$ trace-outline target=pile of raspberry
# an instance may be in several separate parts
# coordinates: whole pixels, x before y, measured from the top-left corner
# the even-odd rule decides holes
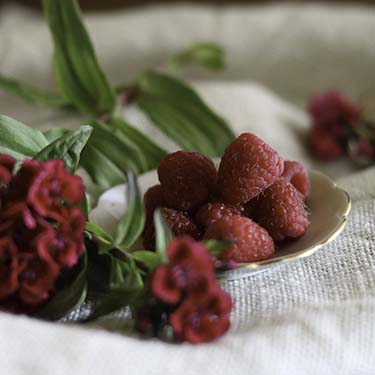
[[[303,236],[309,223],[308,213],[304,202],[309,195],[310,183],[306,169],[296,161],[284,161],[275,150],[252,133],[243,133],[225,149],[218,171],[211,159],[197,152],[180,151],[167,155],[161,162],[158,169],[159,184],[152,187],[145,193],[144,200],[146,212],[146,222],[143,239],[145,248],[152,250],[155,246],[155,231],[153,223],[153,215],[156,208],[160,208],[168,224],[175,236],[188,235],[198,240],[204,239],[231,240],[231,245],[218,256],[220,261],[248,262],[264,260],[273,256],[276,245],[283,241]]]

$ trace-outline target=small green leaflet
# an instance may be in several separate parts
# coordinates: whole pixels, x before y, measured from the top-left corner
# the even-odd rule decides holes
[[[149,272],[152,272],[157,266],[161,264],[161,262],[160,255],[152,251],[144,250],[138,250],[133,252],[132,251],[131,255],[135,261],[141,263],[145,266],[146,266]]]
[[[228,240],[224,241],[220,241],[211,239],[209,240],[207,240],[203,241],[207,249],[210,254],[216,257],[219,255],[233,243],[233,241]]]
[[[125,260],[108,253],[102,256],[110,257],[108,288],[107,294],[101,302],[94,308],[94,312],[86,321],[88,322],[113,312],[128,305],[132,305],[144,291],[144,283],[140,272],[136,266],[134,261],[131,257]]]
[[[36,317],[49,320],[57,320],[65,316],[76,307],[83,303],[86,297],[87,289],[87,282],[86,278],[87,274],[87,253],[85,253],[81,258],[77,266],[78,272],[73,281],[69,280],[66,281],[66,285],[59,289],[56,295],[37,313]]]
[[[138,81],[139,92],[138,105],[162,131],[174,140],[186,150],[197,151],[202,152],[214,157],[222,155],[227,146],[234,138],[234,134],[227,123],[220,117],[214,113],[190,87],[178,80],[169,76],[153,72],[149,72],[141,75]]]
[[[224,68],[224,52],[222,48],[218,45],[214,43],[210,42],[200,42],[195,44],[172,57],[168,63],[167,66],[174,70],[187,65],[194,66],[201,66],[208,69],[219,70]]]
[[[48,145],[48,146],[41,150],[34,158],[41,161],[45,161],[53,159],[59,159],[63,160],[66,166],[70,172],[74,173],[78,167],[80,159],[81,153],[91,135],[92,131],[92,126],[85,125],[76,130],[68,132]]]
[[[19,160],[29,157],[33,157],[45,147],[48,145],[48,141],[41,132],[25,125],[9,117],[0,114],[0,153],[10,155]]]
[[[69,103],[61,95],[44,90],[33,86],[25,82],[8,77],[6,77],[0,74],[0,89],[1,89],[18,97],[33,105],[42,107],[57,108],[69,108]]]
[[[139,189],[136,177],[130,170],[127,174],[127,210],[126,212],[118,224],[114,241],[114,246],[115,246],[121,249],[127,249],[135,243],[139,238],[143,230],[145,221],[145,214],[141,195]]]
[[[54,67],[57,83],[65,99],[70,102],[82,111],[94,114],[112,113],[116,105],[116,96],[114,90],[109,83],[102,70],[97,60],[95,52],[88,34],[84,26],[77,0],[66,0],[62,1],[54,0],[43,0],[44,9],[54,41]]]
[[[170,241],[172,240],[173,236],[172,232],[168,226],[164,218],[160,209],[156,209],[154,215],[154,221],[156,236],[156,252],[159,256],[163,264],[168,262],[168,258],[166,254],[166,249]]]
[[[85,230],[101,241],[107,244],[112,244],[113,240],[111,236],[101,228],[95,224],[87,221]]]

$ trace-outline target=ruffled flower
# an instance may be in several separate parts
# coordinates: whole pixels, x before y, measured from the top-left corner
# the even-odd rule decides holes
[[[333,160],[338,158],[346,153],[349,136],[352,130],[356,128],[359,122],[360,112],[360,107],[355,104],[338,92],[329,92],[322,95],[313,97],[308,104],[308,110],[311,116],[312,121],[309,136],[309,145],[314,155],[323,160]]]
[[[85,226],[85,219],[81,210],[73,205],[79,204],[84,196],[84,188],[80,178],[70,174],[65,168],[63,162],[59,160],[48,161],[44,163],[33,160],[25,160],[14,177],[12,173],[15,160],[0,154],[0,175],[2,179],[0,202],[0,308],[10,311],[32,313],[55,293],[56,280],[64,269],[73,267],[82,255],[84,251],[83,233]]]
[[[213,259],[208,252],[204,244],[196,241],[188,236],[181,236],[173,239],[167,247],[166,252],[169,262],[156,268],[151,278],[151,296],[138,314],[136,327],[143,333],[151,332],[160,336],[163,326],[169,325],[178,339],[195,343],[209,342],[223,335],[230,327],[230,314],[232,307],[231,297],[218,286],[215,276],[215,267]]]
[[[208,342],[212,341],[226,333],[230,326],[230,315],[232,308],[232,302],[229,295],[218,287],[213,291],[204,297],[199,299],[193,298],[187,298],[178,309],[173,312],[170,317],[170,323],[177,337],[184,341],[188,341],[194,344]]]

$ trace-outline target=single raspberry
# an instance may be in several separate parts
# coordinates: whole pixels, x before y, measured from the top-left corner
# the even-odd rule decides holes
[[[214,203],[208,203],[200,208],[196,214],[195,219],[196,223],[200,225],[205,228],[212,224],[223,217],[236,215],[241,216],[244,212],[243,207],[234,205],[227,204],[223,203],[216,202]]]
[[[164,199],[167,205],[173,208],[186,211],[197,207],[207,201],[211,193],[214,191],[217,179],[217,172],[214,163],[207,157],[197,152],[179,151],[168,155],[161,161],[158,170],[158,175],[163,189]]]
[[[219,259],[226,261],[231,260],[238,262],[249,262],[262,260],[270,258],[274,253],[274,243],[267,231],[248,218],[240,216],[230,216],[221,218],[210,226],[208,228],[204,236],[205,239],[228,240],[235,240],[232,245],[219,255]]]
[[[165,206],[164,200],[163,197],[163,193],[161,185],[155,185],[153,186],[147,190],[144,196],[144,204],[146,215],[146,222],[145,227],[147,227],[153,222],[153,218],[154,212],[156,208]]]
[[[175,236],[188,235],[196,239],[200,239],[201,235],[199,230],[193,221],[186,213],[172,209],[168,208],[161,208],[161,211],[165,219],[167,224],[172,231]],[[155,249],[155,228],[153,222],[147,227],[145,229],[143,238],[143,242],[145,249],[150,250]]]
[[[325,161],[335,160],[341,157],[345,154],[346,150],[346,146],[342,143],[332,134],[325,130],[319,126],[315,125],[311,127],[308,138],[309,145],[312,153],[318,158]]]
[[[301,192],[305,199],[308,197],[310,190],[310,180],[307,171],[305,167],[299,163],[295,161],[284,161],[284,171],[282,176],[285,180],[289,182]]]
[[[225,201],[232,204],[244,204],[256,196],[269,186],[282,174],[284,166],[283,161],[279,155],[268,145],[251,133],[243,133],[233,142],[226,149],[221,161],[218,173],[218,185],[221,194]]]
[[[275,241],[280,241],[289,238],[297,238],[302,236],[305,232],[309,223],[307,211],[305,209],[302,195],[292,184],[281,178],[268,188],[260,197],[254,212],[256,221],[263,227],[264,227]]]

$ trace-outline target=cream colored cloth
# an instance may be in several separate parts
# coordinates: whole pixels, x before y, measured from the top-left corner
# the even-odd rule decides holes
[[[233,326],[228,335],[212,344],[195,347],[188,345],[169,345],[156,340],[144,341],[125,333],[126,324],[111,324],[116,333],[93,327],[43,323],[29,318],[0,314],[0,352],[1,374],[8,375],[111,374],[232,374],[314,374],[371,375],[375,373],[375,167],[357,173],[349,161],[319,166],[307,154],[302,142],[309,122],[303,111],[260,85],[244,82],[253,78],[261,79],[298,103],[313,91],[337,84],[356,96],[371,84],[375,87],[370,68],[374,66],[374,50],[370,35],[374,35],[375,19],[370,9],[352,8],[342,9],[320,6],[286,6],[220,9],[205,7],[154,8],[90,18],[89,25],[106,68],[116,80],[121,81],[119,71],[125,79],[149,64],[160,63],[164,54],[203,37],[223,41],[230,52],[228,77],[243,78],[243,82],[199,82],[194,85],[210,105],[231,122],[236,132],[253,131],[275,147],[284,157],[301,160],[310,167],[317,167],[338,178],[338,184],[349,191],[353,200],[353,208],[345,230],[336,240],[309,258],[275,268],[267,272],[228,282],[224,285],[234,298]],[[0,72],[20,75],[36,83],[50,85],[49,64],[50,46],[46,31],[38,18],[16,8],[8,8],[0,17]],[[74,125],[74,120],[59,119],[47,112],[37,112],[0,93],[0,111],[41,127],[46,127],[50,122]],[[124,115],[140,128],[151,132],[149,122],[135,108],[129,108]],[[153,129],[153,137],[170,149],[176,148]],[[327,56],[320,53],[325,49],[333,53]]]

